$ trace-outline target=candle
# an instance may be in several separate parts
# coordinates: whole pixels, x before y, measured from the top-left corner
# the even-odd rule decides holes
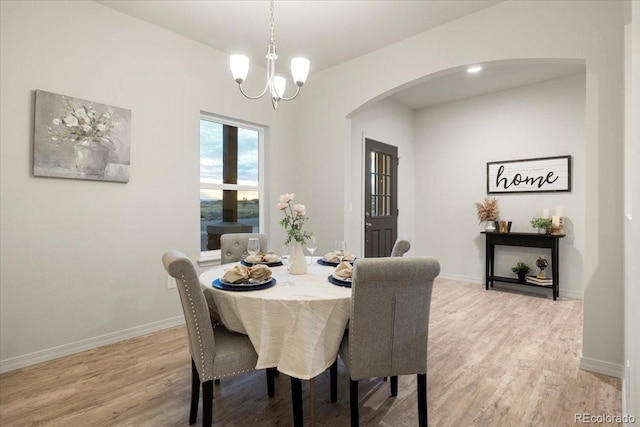
[[[554,215],[552,218],[552,225],[556,227],[559,227],[560,225],[560,216]]]
[[[543,209],[542,219],[543,218],[549,218],[549,209]]]
[[[556,210],[555,215],[560,216],[558,217],[562,217],[564,216],[563,213],[563,208],[561,207],[556,207]]]

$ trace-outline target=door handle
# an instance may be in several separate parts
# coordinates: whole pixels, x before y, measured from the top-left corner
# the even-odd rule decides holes
[[[372,223],[370,223],[366,222],[365,225],[367,227],[373,226],[372,225]]]

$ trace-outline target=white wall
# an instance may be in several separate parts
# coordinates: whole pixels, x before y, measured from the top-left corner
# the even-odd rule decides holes
[[[268,100],[248,101],[239,94],[228,70],[227,55],[89,1],[23,2],[0,2],[1,6],[0,63],[1,120],[0,141],[1,238],[0,307],[0,369],[6,370],[184,321],[175,289],[169,290],[160,258],[165,249],[176,248],[193,258],[199,257],[199,115],[201,110],[268,126],[266,186],[272,193],[284,192],[287,158],[273,153],[288,152],[294,140],[293,109],[284,104],[274,113]],[[130,183],[126,184],[32,177],[33,92],[37,88],[132,110]],[[267,209],[267,234],[279,228]]]
[[[349,213],[345,208],[347,190],[337,188],[322,193],[314,192],[314,182],[320,181],[327,170],[332,171],[334,180],[350,182],[358,176],[350,170],[351,158],[343,154],[351,142],[351,124],[346,118],[363,105],[381,99],[399,87],[404,87],[438,72],[470,64],[493,60],[539,58],[570,58],[586,60],[585,144],[586,196],[585,222],[591,230],[584,237],[583,271],[584,299],[583,367],[620,376],[623,357],[623,234],[622,227],[623,71],[623,3],[606,1],[555,1],[551,2],[505,2],[314,75],[313,85],[309,84],[299,105],[299,127],[297,137],[307,159],[323,160],[296,165],[299,188],[308,188],[307,195],[315,197],[314,204],[326,207],[322,222],[315,231],[330,241],[349,232]],[[416,233],[420,219],[416,217]],[[475,221],[471,209],[470,220]]]
[[[416,112],[416,181],[420,183],[416,190],[416,210],[420,219],[416,226],[416,252],[436,256],[441,262],[441,274],[484,283],[484,236],[478,234],[484,227],[478,224],[474,203],[486,198],[486,162],[566,155],[572,155],[572,191],[560,193],[534,193],[497,195],[501,219],[512,221],[512,231],[535,232],[528,221],[533,217],[542,215],[544,207],[552,212],[561,205],[566,216],[565,233],[560,245],[561,273],[561,295],[582,298],[584,289],[583,264],[585,225],[585,75],[581,74],[441,105]],[[539,255],[551,260],[549,250],[497,247],[496,252],[496,274],[515,277],[510,268],[519,261],[525,262],[536,271],[535,261]]]
[[[363,190],[364,186],[364,138],[368,138],[394,146],[398,148],[398,157],[400,161],[398,169],[398,236],[406,238],[413,243],[416,211],[414,197],[415,180],[414,173],[414,133],[413,129],[414,113],[412,109],[391,99],[387,98],[351,116],[351,159],[350,166],[353,178],[345,190],[348,210],[349,234],[346,238],[351,241],[360,243],[357,253],[364,256],[364,218],[361,214],[364,210]]]

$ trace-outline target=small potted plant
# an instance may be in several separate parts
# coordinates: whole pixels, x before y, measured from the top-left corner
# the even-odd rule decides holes
[[[512,267],[512,271],[517,275],[520,282],[524,282],[525,280],[526,275],[531,271],[531,268],[526,264],[522,262],[517,262],[516,266]]]
[[[530,222],[531,226],[538,229],[538,233],[541,234],[548,234],[552,228],[553,222],[551,218],[542,218],[538,217],[540,218],[533,218]]]

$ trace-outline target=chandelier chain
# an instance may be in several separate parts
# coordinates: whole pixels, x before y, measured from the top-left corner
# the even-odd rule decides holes
[[[270,44],[275,44],[274,37],[274,0],[271,0],[270,3]]]

